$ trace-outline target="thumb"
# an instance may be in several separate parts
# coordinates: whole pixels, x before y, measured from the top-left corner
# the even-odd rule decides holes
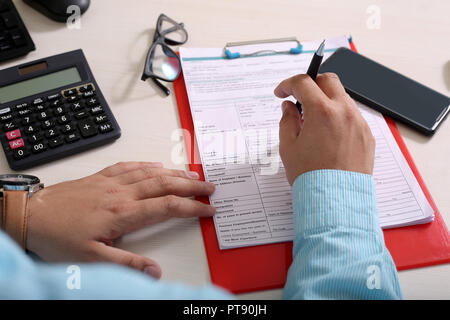
[[[283,112],[282,117],[280,121],[280,130],[279,134],[280,138],[280,144],[287,143],[293,143],[300,133],[301,129],[301,122],[300,115],[295,104],[290,101],[284,101],[281,107]]]
[[[100,242],[95,242],[94,249],[97,254],[99,261],[115,263],[129,267],[145,273],[150,276],[157,279],[161,278],[161,269],[158,263],[151,259],[114,247],[106,245]]]

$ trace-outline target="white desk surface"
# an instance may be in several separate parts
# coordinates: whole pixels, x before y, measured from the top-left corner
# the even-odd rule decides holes
[[[122,137],[113,144],[27,171],[38,176],[48,185],[88,175],[116,162],[133,160],[162,161],[166,167],[184,169],[185,165],[176,165],[171,160],[171,150],[178,143],[171,140],[172,132],[180,127],[174,94],[166,98],[149,82],[140,81],[145,56],[149,47],[158,14],[163,13],[180,22],[184,22],[189,34],[188,47],[221,47],[227,42],[296,36],[301,40],[311,40],[351,33],[360,52],[448,96],[450,89],[450,21],[448,17],[450,2],[446,0],[352,0],[342,1],[320,0],[310,1],[270,0],[158,0],[92,0],[91,7],[82,18],[80,30],[68,30],[66,26],[49,20],[26,5],[20,0],[14,0],[16,5],[38,49],[25,57],[1,64],[2,68],[79,48],[83,49],[93,72],[123,131]],[[153,258],[161,264],[163,271],[163,281],[180,281],[195,285],[203,285],[211,282],[198,219],[172,221],[144,229],[124,238],[119,245],[137,253]],[[450,163],[450,120],[446,120],[431,139],[399,124],[400,131],[447,225],[450,226]],[[405,299],[450,299],[450,264],[438,266],[399,272],[400,281]],[[370,5],[376,5],[381,11],[380,29],[368,28],[367,21],[370,15],[367,11]],[[281,289],[239,295],[239,298],[280,299],[282,293]],[[4,157],[0,156],[0,172],[11,172]]]

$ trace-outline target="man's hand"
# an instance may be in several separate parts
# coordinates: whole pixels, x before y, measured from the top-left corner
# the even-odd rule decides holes
[[[298,75],[283,81],[275,90],[275,95],[280,98],[285,98],[289,96],[293,96],[302,103],[303,113],[303,120],[294,104],[289,101],[284,101],[282,106],[283,114],[280,124],[280,155],[284,164],[288,181],[292,185],[297,177],[306,172],[321,169],[334,169],[358,172],[372,175],[374,162],[375,140],[365,120],[361,115],[355,103],[345,91],[336,74],[329,73],[318,75],[315,83],[308,75]]]
[[[143,271],[156,278],[161,277],[161,269],[154,260],[113,247],[114,240],[125,234],[147,225],[158,223],[173,217],[187,218],[192,217],[209,217],[215,214],[215,208],[197,201],[187,198],[193,196],[206,196],[214,193],[214,184],[199,181],[196,173],[166,169],[160,164],[152,163],[126,162],[116,164],[88,177],[51,186],[36,193],[30,200],[29,208],[27,248],[47,261],[58,262],[64,261],[111,262],[128,266]]]

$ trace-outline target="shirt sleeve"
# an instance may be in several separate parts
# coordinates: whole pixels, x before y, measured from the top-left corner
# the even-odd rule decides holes
[[[295,181],[293,187],[293,199],[295,238],[293,248],[293,262],[289,270],[283,296],[288,299],[402,299],[397,272],[391,256],[384,243],[383,233],[379,225],[374,182],[372,176],[354,172],[335,170],[318,170],[302,174]]]

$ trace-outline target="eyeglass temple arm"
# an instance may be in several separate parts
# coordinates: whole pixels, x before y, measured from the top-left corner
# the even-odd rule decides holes
[[[170,90],[159,81],[157,79],[153,78],[150,79],[167,95],[165,96],[169,96],[170,94]]]

